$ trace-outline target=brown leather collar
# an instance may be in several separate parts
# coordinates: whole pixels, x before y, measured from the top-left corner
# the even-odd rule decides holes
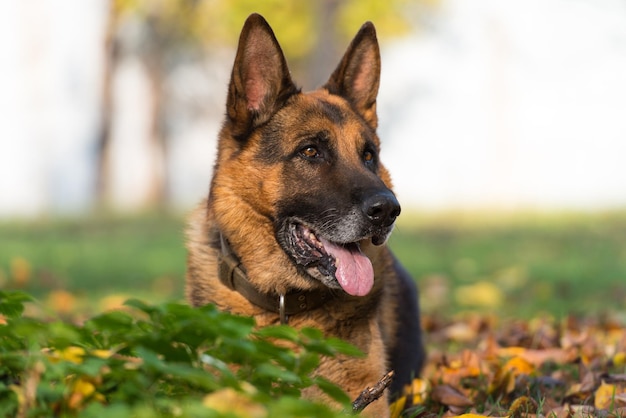
[[[253,304],[272,312],[279,313],[281,323],[286,324],[289,316],[312,310],[321,306],[333,297],[327,289],[300,291],[293,290],[284,294],[272,293],[264,293],[260,291],[248,280],[245,269],[238,258],[233,252],[225,238],[220,232],[221,252],[218,257],[218,275],[221,282],[230,289],[238,292]]]

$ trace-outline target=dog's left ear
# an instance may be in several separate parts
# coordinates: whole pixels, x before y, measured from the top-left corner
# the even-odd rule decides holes
[[[379,48],[374,25],[370,22],[366,22],[361,28],[349,46],[341,61],[324,87],[332,94],[337,94],[347,99],[355,109],[373,128],[377,128],[376,100],[379,87],[381,62]]]

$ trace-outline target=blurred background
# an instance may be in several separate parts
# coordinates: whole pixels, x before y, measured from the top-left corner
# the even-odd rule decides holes
[[[6,0],[0,3],[0,288],[23,288],[43,299],[54,312],[93,311],[113,307],[129,296],[163,299],[182,298],[184,282],[184,215],[207,193],[229,76],[241,25],[251,12],[262,13],[272,26],[284,50],[295,80],[307,91],[323,84],[363,21],[376,23],[384,64],[378,105],[384,162],[391,172],[404,213],[391,244],[421,284],[425,309],[432,312],[500,311],[513,315],[531,315],[539,311],[558,316],[574,312],[625,312],[626,298],[626,2],[622,0],[342,0],[301,1],[205,0]]]

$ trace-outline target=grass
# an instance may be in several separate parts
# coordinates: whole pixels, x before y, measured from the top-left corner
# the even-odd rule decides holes
[[[626,303],[626,213],[606,214],[519,215],[514,217],[502,215],[476,215],[469,218],[458,215],[430,218],[416,222],[414,217],[401,225],[391,239],[391,244],[398,256],[422,286],[422,291],[427,292],[435,284],[449,288],[448,297],[437,306],[430,307],[434,298],[423,296],[425,308],[443,309],[454,312],[469,308],[498,309],[498,313],[519,317],[531,317],[542,311],[554,315],[601,313],[622,310]],[[461,290],[489,291],[494,289],[498,297],[485,298],[475,293],[475,301],[470,300],[473,293]],[[476,287],[476,283],[487,284]]]
[[[184,224],[181,218],[165,216],[148,216],[137,218],[116,218],[112,217],[30,223],[0,224],[0,287],[16,288],[24,290],[40,299],[63,290],[87,303],[77,304],[90,311],[98,311],[94,303],[108,296],[137,297],[153,301],[183,299],[185,265]]]
[[[626,304],[626,212],[613,214],[508,216],[479,214],[468,217],[460,214],[439,216],[413,214],[405,216],[390,240],[390,244],[400,259],[421,285],[423,308],[428,312],[451,314],[466,310],[491,311],[515,317],[531,317],[542,311],[556,316],[623,311]],[[0,288],[25,290],[39,298],[45,299],[60,292],[73,296],[76,308],[94,312],[103,307],[100,301],[112,295],[143,298],[152,301],[181,300],[184,293],[185,250],[182,219],[174,216],[146,216],[133,218],[116,218],[112,217],[29,223],[0,223]],[[57,306],[68,299],[58,298]]]

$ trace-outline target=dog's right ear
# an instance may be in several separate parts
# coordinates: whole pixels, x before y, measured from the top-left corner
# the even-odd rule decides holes
[[[292,95],[298,92],[298,88],[293,83],[282,51],[271,28],[265,19],[260,14],[252,14],[247,18],[241,33],[237,52],[231,76],[227,101],[227,115],[233,126],[233,137],[240,139],[244,139],[251,130],[267,121],[285,102]]]

